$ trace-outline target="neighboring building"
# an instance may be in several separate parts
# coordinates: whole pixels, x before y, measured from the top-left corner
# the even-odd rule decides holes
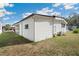
[[[36,14],[32,14],[22,20],[14,24],[16,33],[30,40],[35,42],[47,39],[48,38],[54,37],[53,36],[53,35],[59,33],[60,32],[65,33],[67,31],[66,26],[67,23],[64,19],[64,18],[57,16],[51,16]]]
[[[71,31],[77,28],[79,28],[75,25],[69,25],[67,26],[69,31]]]

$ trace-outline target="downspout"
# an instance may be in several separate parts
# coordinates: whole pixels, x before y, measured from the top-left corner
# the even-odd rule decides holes
[[[54,24],[55,16],[51,17],[53,18],[52,21],[53,25],[52,28],[53,34],[52,32],[53,37],[55,37],[54,30]]]
[[[54,37],[54,27],[53,16],[52,19],[52,37]]]

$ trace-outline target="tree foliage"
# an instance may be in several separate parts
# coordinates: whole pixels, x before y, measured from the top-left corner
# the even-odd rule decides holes
[[[69,26],[75,26],[79,27],[79,14],[73,14],[71,17],[71,15],[65,20],[67,21]]]
[[[3,28],[5,29],[3,30],[10,30],[11,29],[11,25],[10,24],[6,24]]]

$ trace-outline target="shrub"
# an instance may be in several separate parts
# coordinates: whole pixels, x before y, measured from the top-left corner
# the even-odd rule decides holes
[[[61,36],[62,34],[60,31],[57,35],[57,36]]]
[[[73,33],[79,33],[79,28],[75,29],[74,28]]]
[[[73,33],[78,33],[78,31],[77,30],[73,30]]]
[[[66,35],[62,32],[58,32],[57,36],[64,36]]]
[[[53,34],[53,37],[57,36],[55,35],[57,34]]]

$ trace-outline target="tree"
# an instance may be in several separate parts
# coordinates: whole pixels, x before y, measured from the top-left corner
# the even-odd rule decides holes
[[[74,13],[70,15],[68,16],[70,17],[66,18],[66,20],[68,24],[66,25],[68,25],[68,29],[71,30],[76,29],[74,28],[79,28],[79,14]]]
[[[66,20],[68,23],[68,25],[72,26],[76,26],[79,27],[79,14],[73,14],[73,16],[70,15]]]
[[[3,28],[5,29],[3,30],[10,30],[11,29],[11,25],[10,24],[6,24]]]

